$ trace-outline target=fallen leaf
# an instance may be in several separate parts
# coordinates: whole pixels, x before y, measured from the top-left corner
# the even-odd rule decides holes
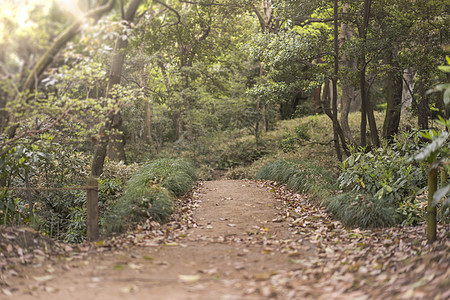
[[[179,244],[175,242],[168,242],[170,243],[165,243],[165,246],[178,246]]]
[[[98,241],[93,244],[97,247],[101,247],[105,246],[105,241]]]
[[[198,275],[178,275],[178,277],[182,282],[189,283],[195,282],[199,280],[200,278],[200,276]]]
[[[49,293],[53,293],[57,291],[57,289],[53,287],[49,286],[46,286],[45,289],[45,291]]]
[[[262,281],[269,280],[272,274],[270,273],[259,273],[254,275],[254,280],[258,281]]]
[[[3,294],[4,294],[9,297],[12,297],[13,296],[12,292],[8,289],[2,289]]]
[[[139,288],[135,285],[131,284],[133,285],[129,285],[120,289],[121,292],[126,294],[135,292],[139,291]]]
[[[144,266],[140,264],[128,263],[128,267],[132,268],[130,269],[141,270],[143,267]]]
[[[39,276],[41,277],[35,276],[33,277],[36,281],[41,282],[49,281],[49,280],[53,279],[53,276],[51,275],[48,275],[44,276]]]

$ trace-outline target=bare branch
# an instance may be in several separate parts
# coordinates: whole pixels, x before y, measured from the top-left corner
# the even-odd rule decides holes
[[[178,11],[177,11],[173,8],[167,4],[163,2],[158,0],[155,0],[153,1],[165,7],[169,10],[176,14],[177,18],[178,18],[178,22],[171,25],[177,25],[181,23],[182,23],[181,18],[181,17]]]
[[[333,22],[335,18],[331,17],[329,18],[316,18],[308,19],[304,21],[296,20],[294,20],[294,25],[300,26],[303,27],[310,24],[315,23],[324,23]],[[338,17],[338,21],[339,20],[342,18]]]
[[[243,7],[245,6],[237,5],[233,5],[220,3],[216,3],[212,0],[211,1],[211,2],[196,1],[182,0],[178,0],[179,2],[184,3],[197,5],[208,6],[220,6],[231,7],[229,6],[236,7]]]

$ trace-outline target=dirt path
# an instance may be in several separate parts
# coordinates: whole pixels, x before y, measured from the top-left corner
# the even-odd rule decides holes
[[[168,243],[161,245],[149,241],[147,247],[135,247],[125,250],[88,255],[80,260],[62,261],[53,265],[41,265],[37,268],[28,268],[24,270],[27,274],[17,280],[19,290],[13,293],[15,299],[229,299],[259,299],[273,294],[269,287],[264,284],[272,275],[289,268],[290,264],[288,255],[277,252],[277,245],[271,245],[270,239],[288,239],[290,235],[285,222],[279,222],[276,209],[277,203],[272,194],[262,185],[248,181],[214,181],[205,183],[198,196],[199,207],[193,212],[197,227],[187,231],[187,235],[175,243]]]
[[[212,181],[203,183],[191,196],[177,201],[177,210],[171,222],[163,227],[151,222],[124,236],[98,243],[81,245],[76,249],[66,246],[65,255],[44,257],[45,251],[37,251],[34,263],[21,268],[12,267],[0,277],[4,282],[0,299],[69,299],[151,299],[178,300],[216,299],[221,300],[280,299],[450,299],[450,226],[439,227],[439,242],[427,246],[424,237],[424,226],[387,228],[379,230],[345,229],[340,222],[332,219],[325,211],[312,204],[302,195],[291,192],[281,185],[248,181]]]

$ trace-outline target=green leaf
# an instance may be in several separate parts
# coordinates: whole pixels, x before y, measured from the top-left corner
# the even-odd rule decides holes
[[[438,151],[445,143],[448,137],[448,132],[441,132],[438,136],[434,138],[432,142],[422,149],[415,155],[414,159],[419,161],[423,161],[425,160],[429,163],[433,162],[436,157]]]
[[[450,185],[448,185],[444,187],[439,189],[434,193],[433,198],[432,206],[436,206],[440,200],[446,196],[446,195],[450,190]]]
[[[448,73],[450,73],[450,66],[438,66],[438,69],[443,72]]]
[[[445,105],[449,105],[450,103],[450,87],[446,88],[446,89],[444,93],[443,98]]]

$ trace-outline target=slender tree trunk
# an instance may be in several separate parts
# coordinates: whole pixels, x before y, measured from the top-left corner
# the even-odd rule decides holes
[[[320,109],[320,104],[321,90],[322,86],[320,86],[315,89],[314,100],[314,109],[315,113],[319,113]]]
[[[418,83],[418,91],[419,95],[418,106],[418,125],[421,130],[425,130],[428,129],[428,97],[426,94],[426,88],[425,77],[421,76]]]
[[[125,146],[125,138],[123,132],[123,119],[119,110],[112,118],[111,127],[112,130],[108,146],[107,154],[110,159],[122,161],[126,162],[126,158],[124,146]],[[116,85],[120,84],[121,79],[121,75],[125,57],[125,50],[128,44],[128,39],[123,39],[119,36],[116,40],[113,57],[112,58],[110,74],[108,83],[107,94],[109,95],[112,88]],[[133,0],[130,4],[123,18],[124,21],[131,23],[140,4],[141,0]]]
[[[387,107],[386,114],[383,127],[383,135],[385,139],[390,140],[397,134],[401,116],[402,98],[403,82],[400,68],[397,62],[393,62],[393,53],[389,53],[389,55],[386,60],[386,63],[394,67],[392,71],[388,73],[386,85],[387,89]]]
[[[402,105],[401,114],[404,116],[409,116],[411,115],[411,111],[413,100],[414,94],[413,96],[414,87],[415,83],[416,73],[415,69],[412,67],[409,68],[404,70],[403,80],[402,99]]]
[[[340,147],[338,131],[339,122],[338,124],[337,105],[337,85],[339,66],[339,58],[338,21],[338,1],[336,0],[334,2],[334,56],[335,54],[334,61],[334,74],[332,82],[333,95],[332,96],[333,123],[333,131],[335,148],[338,160],[342,162],[342,153]],[[343,146],[345,149],[345,139],[343,142]]]
[[[148,100],[145,104],[145,112],[146,110],[145,119],[145,140],[148,145],[153,146],[152,129],[152,117],[153,119],[152,112],[152,103],[149,101]]]
[[[369,95],[370,95],[368,90],[367,93],[367,114],[370,131],[370,135],[372,143],[375,147],[379,147],[380,146],[380,142],[379,137],[377,126],[373,108],[370,99]]]
[[[345,137],[351,144],[357,144],[351,133],[350,127],[348,123],[348,114],[349,114],[352,102],[356,101],[355,96],[355,89],[350,82],[343,80],[342,85],[341,107],[340,116],[340,123]],[[351,41],[353,38],[352,32],[350,26],[342,21],[340,28],[339,42],[342,47],[347,41]],[[341,59],[341,64],[350,72],[356,72],[356,60],[353,58],[349,58],[344,54]],[[348,10],[348,2],[343,5],[342,13],[346,14]]]
[[[94,154],[91,170],[92,175],[96,177],[100,176],[103,171],[103,166],[107,152],[107,148],[109,140],[109,133],[113,130],[121,133],[122,129],[122,119],[119,110],[119,112],[111,116],[102,129],[100,135],[100,141],[95,145]],[[108,97],[113,85],[120,83],[121,74],[124,60],[124,50],[127,45],[128,40],[122,40],[120,36],[116,41],[114,52],[111,65],[110,79],[109,79],[107,91],[107,95]],[[132,0],[126,12],[123,17],[123,21],[132,22],[136,12],[142,0]],[[124,142],[123,133],[118,139],[122,147]],[[123,155],[124,157],[124,150]]]
[[[369,123],[371,141],[373,145],[377,147],[380,145],[377,128],[373,111],[370,101],[369,96],[369,92],[366,79],[366,69],[367,65],[366,58],[366,54],[363,50],[359,58],[360,84],[362,106],[361,111],[361,145],[364,146],[366,145],[366,130],[367,132],[366,123],[367,119]],[[371,4],[371,0],[364,0],[363,16],[364,14],[363,23],[359,29],[359,34],[365,44],[366,40],[367,29],[369,23]]]

